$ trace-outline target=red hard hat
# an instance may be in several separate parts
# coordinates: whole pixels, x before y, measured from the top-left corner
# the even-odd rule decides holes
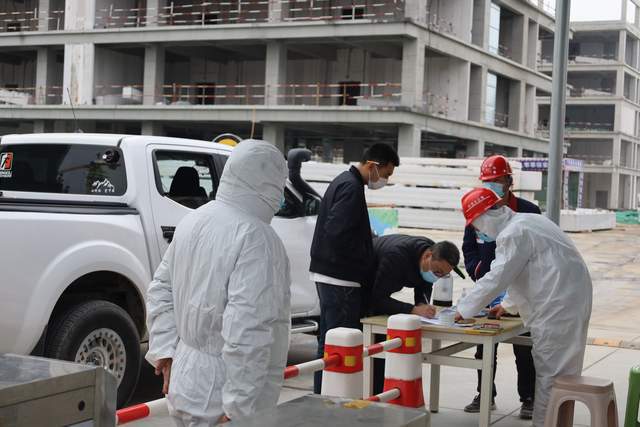
[[[504,156],[500,155],[494,155],[489,157],[484,160],[481,166],[481,173],[479,179],[482,181],[486,181],[495,179],[503,176],[512,175],[512,170],[507,160]]]
[[[496,193],[487,188],[474,188],[463,196],[461,200],[463,214],[466,220],[466,226],[470,225],[474,220],[487,211],[501,200]]]

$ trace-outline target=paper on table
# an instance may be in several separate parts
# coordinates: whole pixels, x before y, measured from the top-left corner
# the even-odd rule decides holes
[[[475,324],[459,324],[455,323],[451,324],[446,323],[441,320],[437,318],[430,319],[430,318],[421,317],[421,322],[427,324],[442,326],[452,327],[457,328],[467,328],[475,326]]]

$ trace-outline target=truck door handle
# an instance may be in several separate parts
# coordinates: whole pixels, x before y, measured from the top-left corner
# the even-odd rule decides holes
[[[171,243],[174,235],[175,229],[177,227],[171,226],[161,226],[162,234],[164,239],[169,243]]]

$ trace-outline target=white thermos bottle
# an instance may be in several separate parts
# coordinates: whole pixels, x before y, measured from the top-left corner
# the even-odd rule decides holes
[[[433,305],[445,307],[449,307],[453,305],[452,303],[453,293],[453,277],[450,275],[448,275],[439,279],[433,284],[433,288],[432,297]]]

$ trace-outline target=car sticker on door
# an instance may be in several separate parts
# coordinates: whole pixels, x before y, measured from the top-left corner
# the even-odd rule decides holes
[[[13,152],[6,152],[4,153],[0,153],[0,178],[12,178]]]

